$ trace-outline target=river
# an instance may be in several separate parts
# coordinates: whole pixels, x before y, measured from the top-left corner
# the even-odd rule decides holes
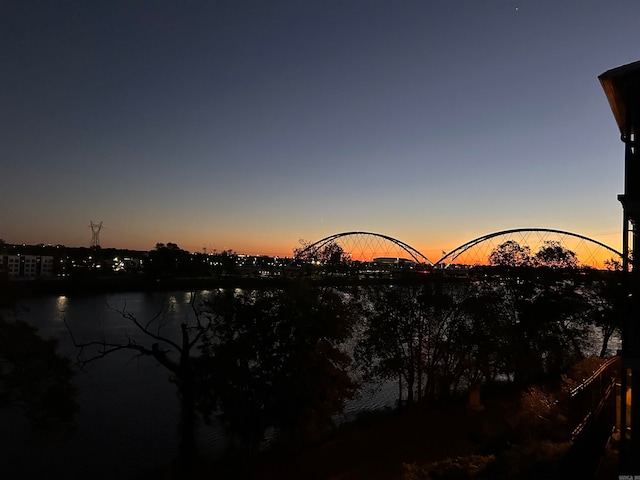
[[[75,432],[69,439],[59,438],[55,433],[33,436],[30,427],[14,410],[0,410],[0,476],[10,468],[16,476],[7,478],[49,478],[53,477],[99,479],[103,478],[134,479],[174,459],[178,450],[177,426],[179,417],[179,405],[175,387],[169,380],[169,372],[149,357],[133,358],[130,352],[120,351],[91,363],[75,376],[74,382],[78,388],[78,401],[80,408],[75,417]],[[126,341],[128,335],[143,339],[131,322],[113,309],[126,310],[142,321],[147,321],[157,315],[162,305],[166,306],[159,319],[163,324],[162,333],[179,332],[179,323],[193,315],[190,305],[190,294],[186,292],[160,293],[128,292],[124,293],[80,296],[44,296],[21,301],[17,308],[1,312],[5,318],[23,320],[37,327],[41,337],[59,339],[58,353],[74,358],[77,352],[65,323],[69,326],[77,341],[99,340],[103,338],[119,342]],[[222,428],[214,422],[212,426],[200,425],[198,432],[198,448],[205,458],[215,458],[225,450],[226,442]],[[392,404],[395,399],[395,384],[381,392],[355,400],[346,405],[344,412],[350,416],[362,409],[373,409]]]

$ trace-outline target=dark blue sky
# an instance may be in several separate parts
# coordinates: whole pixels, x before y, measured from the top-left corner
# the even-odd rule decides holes
[[[315,240],[339,231],[369,230],[399,238],[426,253],[451,249],[467,240],[492,231],[520,227],[560,228],[589,236],[619,248],[622,210],[615,196],[622,191],[623,147],[597,76],[605,70],[640,59],[640,3],[633,0],[558,0],[256,1],[58,1],[0,0],[0,163],[2,167],[0,237],[10,242],[89,245],[89,221],[103,222],[102,245],[147,249],[169,240],[191,250],[231,248],[239,252],[290,254],[300,238]]]

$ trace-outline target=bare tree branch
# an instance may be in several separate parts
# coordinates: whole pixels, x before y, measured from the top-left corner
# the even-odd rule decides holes
[[[149,327],[161,317],[165,310],[163,302],[161,309],[143,326],[134,314],[125,310],[126,306],[122,309],[119,309],[115,307],[108,307],[112,310],[116,312],[126,319],[131,321],[141,332],[157,341],[165,343],[174,347],[178,351],[180,350],[180,346],[176,343],[168,338],[152,332]],[[133,340],[134,344],[135,340]]]
[[[180,326],[181,342],[174,341],[161,333],[161,329],[167,325],[162,320],[166,306],[164,302],[158,312],[146,323],[141,322],[135,314],[126,310],[126,302],[123,308],[108,307],[130,322],[140,332],[146,337],[148,344],[144,345],[132,335],[127,335],[126,341],[120,342],[109,341],[103,336],[101,340],[83,342],[76,339],[65,318],[64,323],[78,352],[76,362],[81,369],[89,363],[120,351],[129,351],[134,353],[127,363],[142,356],[152,357],[173,374],[181,405],[181,419],[180,423],[181,441],[181,457],[187,462],[195,453],[195,423],[194,416],[197,409],[197,365],[198,351],[192,356],[192,349],[209,332],[213,330],[213,320],[209,316],[206,322],[202,322],[202,315],[196,304],[197,295],[194,291],[190,300],[190,305],[195,319],[184,319]],[[194,338],[190,338],[191,331],[195,333]],[[85,358],[84,354],[90,350],[89,356]]]

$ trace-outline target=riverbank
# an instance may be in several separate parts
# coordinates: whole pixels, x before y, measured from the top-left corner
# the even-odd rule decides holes
[[[159,469],[145,479],[177,480],[214,478],[252,480],[413,480],[467,478],[506,478],[553,479],[570,477],[575,468],[568,460],[572,444],[567,439],[563,423],[549,424],[547,419],[542,424],[535,408],[531,410],[524,405],[521,391],[504,391],[485,397],[482,411],[470,410],[459,404],[443,408],[429,409],[419,406],[405,412],[386,414],[369,422],[355,422],[320,444],[293,455],[270,453],[249,465],[245,459],[203,467],[186,475],[170,469]],[[599,456],[580,460],[581,464],[587,463],[599,480],[608,479],[608,474],[616,468],[598,471]]]
[[[268,464],[258,468],[253,477],[258,480],[293,479],[305,478],[309,479],[376,480],[400,478],[404,470],[403,464],[423,464],[451,457],[471,455],[476,449],[473,438],[485,428],[484,424],[489,417],[494,415],[494,411],[472,412],[461,406],[440,410],[427,410],[416,408],[408,412],[388,417],[370,426],[352,429],[318,447],[305,452],[290,462]]]
[[[257,460],[251,465],[239,459],[198,469],[197,473],[186,474],[170,469],[161,469],[150,474],[146,479],[180,480],[213,478],[255,480],[326,480],[330,479],[351,480],[369,479],[376,480],[401,478],[403,463],[423,463],[453,456],[468,455],[475,451],[472,439],[476,432],[480,431],[486,418],[494,415],[493,410],[478,413],[468,412],[462,405],[442,410],[426,410],[417,408],[401,413],[395,412],[363,424],[357,422],[343,429],[324,442],[293,455],[275,452],[271,452]]]

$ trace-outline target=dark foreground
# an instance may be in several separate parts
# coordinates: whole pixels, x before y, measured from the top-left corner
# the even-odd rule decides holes
[[[320,480],[409,480],[485,478],[520,478],[539,479],[572,478],[572,471],[588,472],[590,478],[601,480],[617,478],[617,453],[610,443],[606,453],[602,447],[593,458],[581,460],[577,467],[568,460],[571,443],[564,440],[561,425],[556,433],[547,425],[540,431],[528,411],[522,409],[518,394],[499,394],[485,400],[485,409],[478,412],[470,411],[463,405],[430,409],[418,407],[403,413],[388,413],[375,419],[363,420],[343,429],[339,434],[319,445],[293,456],[280,457],[274,453],[251,464],[237,460],[227,466],[203,466],[187,473],[171,468],[158,470],[148,477],[170,480],[183,479],[222,479],[285,480],[303,479]]]

